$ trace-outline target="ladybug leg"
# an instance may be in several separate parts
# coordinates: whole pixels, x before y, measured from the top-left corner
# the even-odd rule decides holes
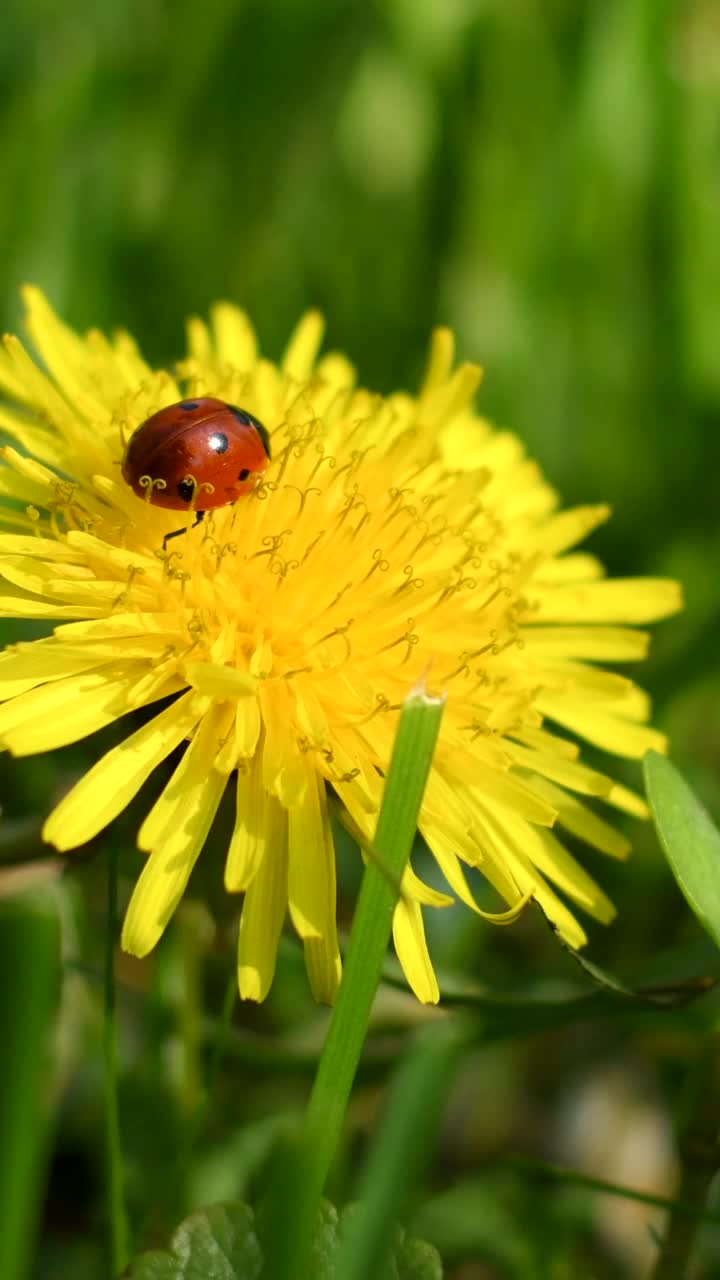
[[[187,527],[183,527],[170,532],[163,537],[163,550],[166,551],[168,541],[174,538],[187,533]],[[195,512],[195,519],[191,528],[194,528],[201,523],[205,515],[205,510]]]

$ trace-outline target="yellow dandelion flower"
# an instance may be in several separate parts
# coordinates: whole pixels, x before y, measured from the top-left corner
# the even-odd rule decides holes
[[[481,372],[469,364],[453,370],[453,337],[444,329],[435,334],[421,392],[383,397],[356,385],[354,370],[342,354],[318,356],[323,324],[314,312],[302,319],[278,366],[261,356],[247,318],[230,304],[214,307],[210,323],[189,322],[187,355],[173,373],[148,367],[130,336],[77,335],[61,323],[38,290],[26,289],[27,325],[39,363],[11,336],[0,354],[0,429],[17,444],[1,450],[0,613],[57,622],[51,637],[11,647],[0,658],[0,745],[19,755],[63,747],[151,703],[161,708],[92,767],[46,820],[45,837],[62,851],[85,843],[113,820],[175,747],[188,743],[180,762],[139,829],[138,846],[147,855],[124,920],[122,946],[139,957],[153,949],[176,908],[231,777],[237,794],[235,825],[225,863],[225,888],[243,895],[237,969],[241,996],[259,1001],[269,990],[286,913],[303,943],[314,996],[332,1001],[340,977],[334,851],[326,791],[332,788],[351,827],[371,841],[402,698],[425,670],[447,693],[447,706],[419,826],[452,892],[442,894],[408,869],[394,920],[394,946],[412,988],[422,1001],[437,1001],[438,990],[424,935],[422,907],[444,907],[456,897],[479,912],[464,869],[477,867],[511,907],[531,894],[571,946],[586,940],[575,909],[609,922],[613,905],[561,842],[564,830],[611,856],[624,857],[628,843],[586,800],[641,814],[640,799],[581,761],[575,736],[622,757],[665,747],[663,736],[647,726],[648,698],[635,684],[601,665],[643,658],[648,635],[634,628],[678,609],[678,586],[662,579],[606,580],[596,558],[573,548],[609,514],[603,505],[558,512],[556,496],[512,435],[494,431],[471,407]],[[163,407],[202,394],[242,407],[266,425],[273,459],[251,493],[200,522],[140,499],[122,477],[122,459],[133,430]],[[188,532],[163,545],[180,523]]]

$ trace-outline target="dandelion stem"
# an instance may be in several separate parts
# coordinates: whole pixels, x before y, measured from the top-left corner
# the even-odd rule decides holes
[[[292,1230],[281,1232],[270,1235],[269,1276],[305,1277],[311,1237],[325,1183],[339,1143],[350,1093],[365,1039],[373,1000],[379,983],[390,934],[399,885],[416,833],[418,816],[443,713],[444,698],[429,696],[423,686],[413,690],[403,705],[371,857],[366,866],[345,959],[343,976],[304,1120],[301,1149],[296,1165]]]
[[[391,1246],[399,1207],[404,1205],[431,1157],[433,1137],[436,1133],[451,1081],[460,1061],[465,1039],[462,1024],[456,1019],[448,1019],[432,1029],[411,1046],[390,1082],[376,1134],[357,1188],[357,1206],[339,1254],[337,1272],[345,1280],[361,1280],[382,1272],[387,1252]]]
[[[106,934],[103,1043],[105,1074],[106,1183],[112,1267],[112,1275],[119,1276],[129,1261],[129,1234],[123,1190],[124,1178],[119,1119],[118,1092],[116,996],[114,960],[118,923],[117,898],[118,874],[118,849],[112,844],[108,858],[107,925]]]

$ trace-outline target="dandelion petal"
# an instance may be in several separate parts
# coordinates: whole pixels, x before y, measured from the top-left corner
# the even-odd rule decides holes
[[[242,998],[262,1002],[269,990],[275,971],[278,941],[285,916],[287,903],[287,823],[284,810],[274,798],[270,797],[268,806],[267,839],[266,852],[246,894],[240,923],[238,945],[238,986]]]
[[[102,757],[62,800],[47,819],[43,831],[43,838],[61,850],[73,848],[89,840],[124,809],[151,773],[194,728],[202,713],[202,709],[194,695],[188,693]]]

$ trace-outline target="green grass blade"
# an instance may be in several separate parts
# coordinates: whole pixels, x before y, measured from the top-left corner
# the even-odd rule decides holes
[[[340,1139],[344,1118],[389,940],[400,881],[415,838],[419,812],[443,714],[444,698],[429,696],[423,685],[415,688],[405,700],[398,727],[373,848],[373,856],[366,866],[346,955],[343,976],[311,1094],[296,1159],[288,1152],[288,1161],[274,1193],[278,1230],[268,1232],[267,1276],[285,1280],[306,1274],[308,1253],[321,1195]]]
[[[307,1111],[306,1126],[316,1146],[316,1156],[324,1184],[339,1138],[344,1114],[366,1032],[372,1003],[379,983],[390,934],[399,884],[415,838],[419,812],[434,752],[445,700],[431,697],[423,689],[415,689],[404,702],[374,843],[375,860],[366,867],[345,962],[344,974]]]
[[[363,1280],[378,1273],[391,1245],[397,1217],[402,1213],[404,1202],[421,1173],[430,1152],[442,1108],[463,1041],[456,1025],[445,1025],[436,1029],[419,1043],[397,1071],[386,1100],[379,1134],[371,1152],[358,1189],[358,1205],[340,1255],[338,1273],[345,1280]]]
[[[0,972],[4,975],[0,991],[0,1135],[0,1275],[3,1280],[25,1280],[30,1271],[33,1241],[44,1184],[44,1166],[49,1134],[48,1083],[52,1021],[59,985],[59,939],[58,920],[51,900],[26,896],[3,904],[0,910]]]
[[[113,843],[108,862],[108,917],[106,926],[105,951],[103,1044],[105,1076],[104,1080],[106,1188],[110,1255],[113,1275],[119,1275],[129,1260],[129,1230],[124,1190],[124,1173],[119,1110],[117,1044],[117,1011],[115,969],[115,947],[117,935],[118,851]]]

